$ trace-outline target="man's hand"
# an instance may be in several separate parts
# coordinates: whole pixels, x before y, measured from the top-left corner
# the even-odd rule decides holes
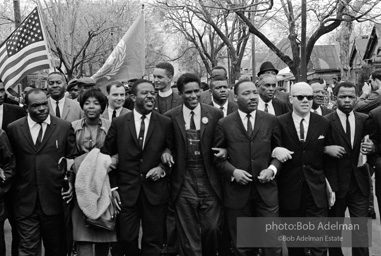
[[[233,173],[233,176],[234,178],[239,184],[244,185],[248,184],[248,182],[252,182],[252,175],[249,173],[243,170],[239,169],[235,169]]]
[[[112,193],[112,200],[114,200],[114,203],[117,208],[118,212],[122,211],[121,210],[121,202],[119,194],[117,190],[113,190]]]
[[[277,159],[279,161],[283,163],[290,159],[292,159],[292,155],[294,152],[282,147],[277,147],[273,150],[272,157],[273,157]]]
[[[261,183],[265,183],[271,181],[271,180],[274,175],[274,171],[271,169],[266,169],[262,170],[257,178],[258,178],[258,179]]]
[[[223,160],[226,159],[227,155],[227,149],[223,148],[212,148],[212,149],[214,152],[214,156],[218,158]]]
[[[174,165],[174,160],[172,156],[169,152],[166,151],[162,154],[161,159],[162,163],[168,165],[170,167],[172,167],[173,163]]]
[[[362,93],[364,94],[368,94],[368,95],[370,94],[372,89],[370,84],[369,84],[365,82],[364,81],[364,86],[362,88]]]
[[[165,173],[163,169],[162,168],[158,166],[159,167],[152,168],[146,175],[146,179],[150,179],[149,178],[154,181],[156,181],[161,178],[164,174]]]
[[[331,145],[329,146],[325,146],[324,149],[324,153],[329,155],[330,156],[334,158],[342,158],[346,152],[344,147],[336,145]]]
[[[365,155],[374,153],[375,152],[375,148],[374,144],[370,139],[366,138],[364,142],[361,143],[361,147],[360,152]]]
[[[71,202],[73,195],[73,186],[71,182],[68,182],[69,188],[67,191],[63,191],[63,190],[62,188],[61,193],[63,200],[67,203],[65,204],[69,204]]]

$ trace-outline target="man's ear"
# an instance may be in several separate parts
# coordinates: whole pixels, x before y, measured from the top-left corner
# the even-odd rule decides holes
[[[136,96],[134,94],[130,94],[130,98],[135,102],[136,100]]]

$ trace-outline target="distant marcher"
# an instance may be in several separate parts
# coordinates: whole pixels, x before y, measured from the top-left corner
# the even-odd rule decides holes
[[[308,81],[313,91],[314,98],[313,100],[313,104],[311,110],[311,112],[318,114],[321,116],[325,116],[330,113],[334,111],[324,106],[325,102],[326,89],[326,84],[324,80],[320,79],[313,79],[309,81]]]
[[[73,79],[68,82],[67,91],[69,94],[70,99],[76,100],[79,95],[79,93],[78,82],[77,84],[78,79],[75,78]]]
[[[121,83],[117,81],[114,81],[107,84],[106,87],[107,94],[108,104],[107,108],[102,113],[101,117],[106,119],[110,121],[110,122],[115,118],[127,113],[131,111],[130,110],[126,108],[123,107],[126,97],[126,90],[122,83]]]

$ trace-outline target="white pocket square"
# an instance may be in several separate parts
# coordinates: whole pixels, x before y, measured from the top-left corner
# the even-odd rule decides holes
[[[319,139],[323,139],[326,138],[322,135],[321,135],[317,138]]]

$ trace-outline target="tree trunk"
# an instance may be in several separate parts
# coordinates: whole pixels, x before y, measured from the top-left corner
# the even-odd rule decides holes
[[[350,77],[349,54],[350,56],[350,39],[353,29],[353,25],[351,21],[343,21],[341,25],[340,38],[339,36],[340,50],[339,56],[341,64],[340,70],[341,68],[341,79],[344,80],[348,80]]]

